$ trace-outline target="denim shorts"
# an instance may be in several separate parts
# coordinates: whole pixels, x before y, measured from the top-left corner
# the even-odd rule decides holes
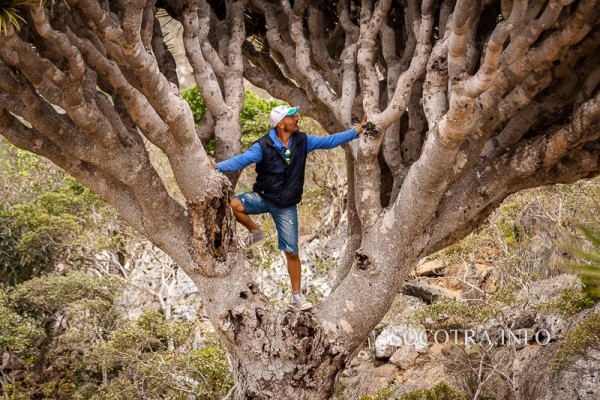
[[[255,192],[247,192],[234,196],[240,200],[245,209],[245,212],[249,215],[254,215],[268,213],[271,215],[274,221],[278,235],[278,248],[287,253],[298,254],[298,226],[297,205],[286,207],[278,207],[269,201],[263,198]]]

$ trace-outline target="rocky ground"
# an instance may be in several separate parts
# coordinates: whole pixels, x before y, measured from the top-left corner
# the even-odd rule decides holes
[[[581,289],[579,279],[572,275],[561,275],[538,282],[531,290],[520,291],[514,305],[501,307],[488,316],[475,314],[472,325],[460,320],[451,312],[439,314],[440,320],[422,316],[429,315],[430,305],[421,298],[399,294],[392,309],[386,318],[374,332],[372,338],[358,354],[342,374],[343,389],[341,397],[347,399],[368,395],[375,396],[384,389],[392,388],[395,396],[417,389],[430,388],[440,381],[446,382],[473,398],[479,389],[479,398],[510,399],[594,399],[600,398],[600,362],[586,365],[588,371],[558,371],[553,369],[554,357],[560,342],[575,325],[589,314],[600,311],[600,305],[584,310],[576,316],[564,315],[559,309],[551,310],[543,305],[563,302],[563,293]],[[438,298],[438,303],[462,300],[454,297]],[[430,285],[431,292],[440,293],[447,289]],[[474,323],[479,316],[484,322]],[[465,331],[471,339],[465,341]],[[487,305],[481,305],[482,312]]]

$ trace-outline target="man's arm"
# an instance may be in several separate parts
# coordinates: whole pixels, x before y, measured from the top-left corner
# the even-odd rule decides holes
[[[346,143],[352,140],[357,139],[362,131],[362,127],[367,119],[367,115],[365,114],[361,122],[358,126],[347,131],[323,137],[317,136],[307,135],[307,151],[309,152],[320,149],[330,149]]]
[[[356,127],[344,132],[338,133],[328,136],[317,136],[307,135],[307,151],[310,152],[314,150],[323,149],[330,149],[338,146],[358,138],[358,135],[356,131]]]
[[[259,143],[254,143],[247,151],[243,153],[230,158],[221,162],[217,163],[217,168],[219,172],[231,172],[240,170],[253,163],[259,163],[262,159],[262,151]]]

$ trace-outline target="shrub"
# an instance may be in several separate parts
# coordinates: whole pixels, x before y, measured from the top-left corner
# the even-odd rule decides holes
[[[433,321],[433,326],[437,328],[455,328],[470,327],[476,324],[485,322],[496,316],[499,312],[499,308],[492,303],[479,301],[475,302],[468,302],[453,300],[439,300],[416,312],[414,316],[419,324],[426,324],[426,320],[430,317]]]
[[[98,225],[95,219],[99,216],[106,217],[114,216],[114,212],[93,193],[74,179],[61,173],[50,171],[44,175],[44,163],[37,156],[12,147],[3,147],[3,176],[11,181],[6,192],[10,194],[0,201],[0,279],[4,284],[15,285],[52,270],[57,261],[67,262],[67,257],[81,257],[83,253],[75,250],[77,248],[92,248],[98,246],[110,247],[114,245],[105,233],[103,225]]]
[[[31,348],[31,341],[37,336],[41,335],[41,333],[35,324],[35,321],[29,317],[21,315],[14,309],[9,293],[8,289],[0,287],[0,348],[3,351],[22,351]]]
[[[581,234],[580,238],[574,237],[571,243],[566,246],[567,250],[576,257],[575,261],[565,266],[565,269],[579,274],[585,287],[585,292],[595,299],[600,299],[600,228],[580,225],[578,229]]]
[[[430,389],[426,389],[414,390],[410,392],[404,394],[400,396],[397,400],[464,400],[467,398],[462,394],[443,382],[440,382]]]
[[[594,359],[591,353],[592,350],[598,352],[600,351],[600,312],[595,312],[577,324],[574,330],[569,333],[563,342],[561,341],[554,360],[554,368],[560,370],[576,366],[578,363],[572,361],[581,360],[585,361],[589,358]]]
[[[564,290],[559,299],[548,301],[540,304],[538,307],[542,312],[557,313],[567,317],[573,316],[584,310],[594,306],[594,299],[587,293],[576,290]]]
[[[522,236],[521,228],[515,223],[515,221],[518,215],[522,210],[522,206],[514,202],[509,202],[500,206],[497,217],[495,219],[494,223],[498,229],[504,241],[507,245],[511,245],[520,241]]]

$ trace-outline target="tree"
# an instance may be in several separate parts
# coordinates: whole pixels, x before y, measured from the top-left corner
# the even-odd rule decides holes
[[[599,2],[594,0],[478,1],[473,0],[413,1],[220,1],[120,1],[64,0],[9,8],[2,2],[4,32],[0,37],[0,130],[14,144],[50,159],[113,205],[127,222],[171,256],[198,286],[205,299],[208,315],[229,351],[236,383],[236,398],[324,398],[332,393],[335,375],[388,310],[407,273],[418,259],[462,238],[487,217],[507,195],[520,189],[596,176],[599,170],[600,94]],[[203,145],[215,136],[217,161],[240,152],[240,113],[243,101],[243,78],[301,109],[331,132],[349,127],[365,111],[370,117],[360,141],[347,146],[349,237],[334,291],[310,314],[272,307],[245,269],[234,238],[235,224],[228,204],[233,185],[214,169]],[[186,54],[208,111],[197,128],[177,86],[176,66],[156,14],[160,8],[182,24]],[[185,204],[175,201],[149,160],[148,147],[157,146],[168,158]],[[8,14],[24,19],[19,31],[11,24]]]

